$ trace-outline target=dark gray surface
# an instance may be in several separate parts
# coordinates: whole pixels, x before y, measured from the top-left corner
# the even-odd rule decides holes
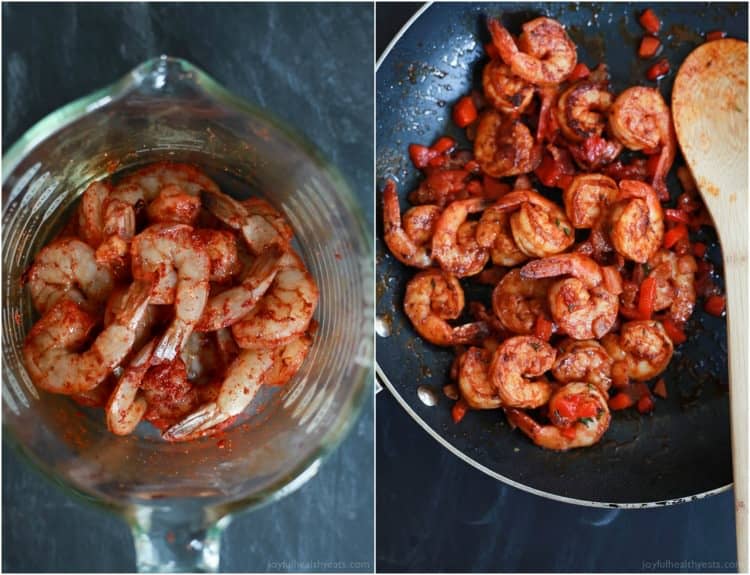
[[[707,499],[671,507],[642,510],[595,509],[554,502],[514,489],[494,480],[459,460],[422,431],[386,390],[377,399],[378,419],[376,449],[378,497],[377,510],[376,568],[381,572],[467,571],[472,572],[618,572],[731,571],[736,569],[732,492],[727,492]],[[416,8],[406,9],[401,5],[379,4],[377,14],[377,46],[382,50]],[[444,41],[442,37],[424,39],[427,46]],[[656,460],[651,463],[657,469],[663,462]],[[438,379],[445,370],[433,371]],[[402,378],[396,385],[411,382]],[[379,126],[386,121],[379,115]]]
[[[3,4],[2,43],[4,57],[2,146],[5,151],[31,125],[62,105],[116,80],[142,61],[163,54],[184,58],[201,68],[233,92],[264,107],[309,138],[346,177],[372,224],[372,116],[373,22],[371,5],[263,5],[179,4],[43,5]],[[275,504],[236,517],[222,539],[222,571],[373,570],[373,478],[372,400],[367,400],[358,423],[338,450],[324,463],[317,476],[296,493]],[[71,499],[22,463],[3,442],[3,571],[133,571],[134,553],[127,526],[116,517]]]

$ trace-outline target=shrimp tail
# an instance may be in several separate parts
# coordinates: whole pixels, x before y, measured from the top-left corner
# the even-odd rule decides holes
[[[156,364],[173,361],[182,349],[187,340],[194,328],[191,324],[176,319],[171,323],[154,350],[153,357],[153,363]]]
[[[224,223],[234,229],[241,229],[248,212],[243,205],[224,193],[205,190],[201,190],[200,196],[203,206],[212,214]]]
[[[191,439],[196,435],[221,423],[228,419],[230,415],[221,411],[216,402],[211,402],[204,405],[203,407],[187,416],[181,421],[166,430],[162,435],[163,439],[171,441],[179,441]]]
[[[115,321],[122,324],[134,333],[138,327],[146,311],[148,305],[152,287],[151,283],[136,281],[130,287],[125,297],[126,298],[121,311]]]

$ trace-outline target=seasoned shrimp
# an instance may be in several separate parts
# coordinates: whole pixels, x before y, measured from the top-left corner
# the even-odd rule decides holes
[[[661,249],[647,262],[650,269],[649,277],[653,277],[656,281],[656,295],[654,303],[654,311],[660,311],[668,308],[670,317],[678,323],[683,323],[689,319],[692,314],[696,300],[695,277],[697,265],[694,257],[690,254],[678,255],[669,250]]]
[[[199,390],[205,390],[210,385],[194,386],[188,380],[186,367],[181,358],[177,357],[172,361],[153,366],[147,371],[141,384],[142,394],[148,406],[143,418],[160,430],[166,429],[180,421],[197,407],[201,399]]]
[[[104,227],[104,206],[108,198],[112,188],[105,182],[95,181],[88,186],[82,195],[80,204],[78,210],[78,230],[82,240],[94,248],[98,247],[104,239],[103,229]]]
[[[532,190],[521,190],[509,193],[501,197],[494,207],[501,210],[513,211],[510,221],[513,238],[520,250],[530,257],[543,257],[563,252],[572,245],[575,239],[573,229],[564,212],[557,204]]]
[[[238,345],[242,348],[271,347],[287,343],[307,330],[318,302],[319,292],[315,281],[298,255],[290,249],[281,258],[277,263],[278,269],[273,282],[260,301],[238,322],[231,325],[232,333]]]
[[[495,108],[504,114],[515,117],[523,113],[532,101],[535,89],[528,83],[512,73],[509,67],[500,60],[493,59],[483,69],[482,81],[486,100]]]
[[[599,339],[610,330],[616,321],[619,307],[618,297],[606,289],[602,269],[594,260],[580,253],[570,253],[545,258],[528,263],[519,271],[522,277],[537,279],[567,275],[572,276],[553,283],[548,294],[548,299],[551,315],[562,332],[577,340]]]
[[[108,401],[105,408],[107,428],[113,433],[119,435],[128,435],[137,427],[148,407],[146,400],[138,394],[143,378],[151,365],[151,359],[157,340],[152,338],[146,345],[142,347],[124,371]]]
[[[506,329],[516,334],[527,335],[533,333],[536,320],[540,315],[544,315],[547,309],[546,297],[552,281],[547,279],[531,279],[522,277],[520,269],[516,268],[507,273],[497,285],[493,291],[492,298],[492,305],[494,313]]]
[[[432,266],[432,257],[430,251],[430,245],[418,242],[409,236],[402,225],[402,220],[396,186],[394,180],[388,180],[383,192],[384,239],[391,253],[400,261],[406,265],[419,268],[426,268]]]
[[[616,200],[619,192],[616,182],[607,176],[599,174],[580,174],[575,176],[569,186],[563,191],[563,199],[566,213],[572,224],[576,229],[591,229],[608,210],[609,206]]]
[[[552,369],[552,374],[557,381],[565,383],[576,382],[590,383],[597,386],[602,392],[606,392],[612,384],[611,372],[612,368],[612,360],[599,342],[595,340],[586,340],[580,341],[572,339],[567,339],[559,344],[557,358]]]
[[[528,173],[533,171],[540,165],[542,158],[541,148],[536,142],[528,127],[519,120],[509,117],[505,117],[500,113],[494,110],[489,110],[483,113],[478,125],[474,146],[474,155],[482,170],[489,175],[497,178]]]
[[[200,197],[185,192],[179,184],[169,184],[160,189],[157,195],[147,206],[146,211],[150,223],[179,223],[193,225],[197,220],[201,207]]]
[[[231,280],[233,276],[239,272],[241,268],[236,237],[232,232],[222,230],[206,229],[196,229],[194,232],[195,236],[203,245],[210,261],[210,274],[209,278],[211,282],[225,283]]]
[[[492,361],[493,353],[487,349],[475,347],[469,347],[460,357],[458,365],[458,383],[462,398],[471,407],[475,409],[495,409],[501,407],[502,403],[495,387],[489,377],[489,369]]]
[[[156,224],[148,228],[134,238],[132,245],[132,271],[134,279],[153,282],[150,302],[154,304],[175,304],[175,316],[154,350],[155,363],[173,360],[182,348],[202,315],[208,298],[209,289],[210,261],[201,243],[193,236],[193,227],[181,224]]]
[[[509,267],[517,265],[527,260],[528,256],[521,251],[513,238],[510,223],[510,215],[502,209],[491,206],[483,212],[476,230],[476,240],[479,245],[489,249],[492,262],[496,265]]]
[[[300,336],[278,350],[272,366],[264,378],[264,384],[271,386],[279,386],[286,385],[294,376],[298,372],[306,357],[313,342],[313,338],[312,334],[315,330],[310,328],[307,333]]]
[[[511,35],[497,19],[489,18],[488,23],[493,43],[498,50],[504,62],[509,65],[513,73],[530,83],[541,86],[547,86],[561,83],[570,75],[577,63],[577,55],[575,46],[560,23],[552,19],[541,17],[522,24],[522,31],[517,45]]]
[[[564,451],[574,448],[590,446],[598,442],[607,430],[611,421],[611,416],[605,395],[595,386],[575,381],[562,387],[550,398],[549,409],[553,424],[543,425],[538,423],[528,414],[518,409],[506,409],[506,415],[511,424],[517,427],[537,445],[548,450]]]
[[[430,242],[434,233],[435,225],[442,212],[441,208],[435,205],[426,204],[412,207],[404,213],[402,220],[404,230],[409,238],[417,245],[422,246]]]
[[[149,337],[154,326],[168,318],[169,310],[164,307],[148,305],[141,319],[136,325],[135,330],[134,349],[140,349],[146,342]],[[105,328],[116,321],[118,316],[125,311],[125,307],[128,303],[128,288],[125,286],[117,286],[112,292],[108,300],[105,308],[103,321]]]
[[[666,185],[666,177],[675,159],[677,142],[670,110],[658,90],[654,88],[635,86],[627,89],[620,94],[615,101],[610,112],[609,125],[614,136],[628,148],[635,151],[644,150],[651,152],[661,149],[657,166],[654,173],[652,184],[660,200],[667,200],[669,195]]]
[[[124,201],[134,206],[140,201],[149,203],[155,199],[163,189],[173,186],[178,187],[183,193],[197,198],[201,191],[219,192],[218,186],[198,168],[189,164],[165,161],[151,164],[123,178],[115,187],[111,196]]]
[[[620,190],[617,202],[613,205],[609,215],[610,227],[610,238],[613,246],[617,252],[626,258],[639,263],[645,263],[655,254],[662,244],[664,235],[664,213],[655,190],[646,183],[635,180],[622,180],[619,185]]]
[[[408,283],[404,300],[404,306],[406,314],[421,337],[434,344],[444,346],[478,343],[490,332],[485,322],[475,322],[453,327],[446,321],[458,318],[464,307],[464,293],[459,281],[452,275],[442,270],[431,269],[419,272]]]
[[[476,224],[464,225],[469,214],[479,212],[487,206],[484,199],[475,198],[471,199],[454,201],[445,208],[436,223],[432,240],[432,256],[444,270],[460,277],[467,277],[481,272],[489,259],[489,251],[476,242]]]
[[[619,334],[607,334],[602,340],[602,344],[615,363],[614,368],[618,364],[624,365],[628,377],[635,381],[646,381],[659,375],[667,368],[673,353],[673,344],[660,322],[652,320],[626,322],[622,327]]]
[[[554,113],[559,127],[566,139],[575,143],[579,143],[593,136],[601,136],[607,124],[607,115],[613,103],[613,95],[603,87],[591,82],[580,82],[572,85],[561,94],[554,109]]]
[[[240,231],[247,245],[253,254],[257,255],[270,248],[286,249],[291,241],[293,233],[289,225],[281,214],[267,202],[259,198],[254,198],[244,202],[240,202],[219,191],[202,190],[201,198],[206,209],[229,227]]]
[[[130,288],[124,310],[115,321],[104,329],[87,349],[81,350],[97,320],[70,299],[63,299],[49,309],[32,328],[24,342],[23,355],[29,376],[37,387],[51,392],[65,394],[78,394],[91,390],[104,381],[130,352],[134,344],[136,327],[141,320],[148,304],[149,286],[136,281]]]
[[[533,336],[515,336],[506,340],[495,350],[489,372],[490,378],[497,390],[498,397],[504,407],[533,408],[543,406],[549,399],[554,387],[545,379],[540,377],[554,365],[556,351],[544,341]]]
[[[196,331],[212,331],[233,325],[248,314],[269,289],[276,276],[281,262],[282,255],[277,249],[272,249],[259,256],[247,270],[244,277],[239,285],[221,292],[209,298],[202,315],[195,327]]]
[[[97,262],[93,247],[75,238],[63,238],[52,242],[38,253],[33,264],[24,275],[24,279],[29,289],[35,309],[41,313],[45,313],[63,298],[71,300],[83,306],[88,310],[94,311],[106,301],[113,289],[113,276],[109,267]]]

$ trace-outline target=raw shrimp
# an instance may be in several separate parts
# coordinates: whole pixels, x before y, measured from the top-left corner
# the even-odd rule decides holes
[[[292,238],[293,232],[282,215],[267,202],[259,198],[254,198],[244,202],[240,202],[219,191],[202,190],[201,198],[206,209],[229,227],[240,231],[247,245],[253,254],[257,255],[268,249],[275,247],[283,250],[287,248]]]
[[[577,55],[575,46],[560,23],[552,19],[541,17],[522,24],[522,31],[517,45],[511,35],[497,19],[489,18],[488,23],[493,42],[505,63],[509,65],[513,73],[530,83],[541,86],[547,86],[561,83],[570,75],[577,63]]]
[[[501,197],[494,207],[507,211],[513,211],[510,220],[514,240],[522,252],[531,257],[544,257],[562,252],[572,245],[575,239],[574,231],[563,210],[555,203],[532,190],[521,190],[509,193]]]
[[[233,276],[239,272],[241,268],[236,237],[232,232],[222,230],[206,229],[196,229],[193,234],[202,244],[210,261],[210,274],[209,278],[211,282],[225,283],[231,280]]]
[[[628,377],[635,381],[646,381],[659,375],[667,368],[673,353],[673,344],[660,322],[652,320],[626,322],[622,327],[619,334],[607,334],[602,340],[602,344],[616,364],[621,363],[625,365]]]
[[[113,433],[119,435],[128,435],[134,430],[143,417],[148,407],[146,400],[138,394],[143,378],[151,365],[152,356],[157,340],[152,338],[146,345],[142,347],[124,371],[119,380],[105,407],[107,428]]]
[[[169,184],[160,189],[156,197],[147,205],[146,212],[148,218],[151,223],[179,223],[193,225],[197,220],[201,207],[201,201],[199,195],[192,195],[184,191],[179,184]]]
[[[489,175],[497,178],[528,173],[536,169],[542,161],[541,147],[537,145],[528,127],[519,120],[509,117],[505,117],[500,113],[494,110],[489,110],[483,113],[478,125],[474,146],[474,155],[482,170]]]
[[[241,348],[272,347],[287,343],[307,330],[318,302],[319,292],[315,281],[298,255],[290,249],[278,260],[278,270],[272,284],[263,297],[249,313],[231,327],[234,339]]]
[[[138,201],[149,203],[155,199],[163,189],[169,186],[176,186],[184,193],[191,196],[198,197],[201,191],[219,192],[218,186],[199,169],[189,164],[165,161],[149,165],[123,178],[115,187],[111,196],[135,206]]]
[[[247,270],[240,284],[217,294],[209,298],[202,315],[195,327],[196,331],[212,331],[233,325],[248,314],[269,289],[276,276],[281,262],[282,255],[277,249],[273,248],[259,256]]]
[[[433,344],[444,346],[478,343],[489,333],[489,327],[483,322],[476,322],[454,327],[446,322],[458,318],[464,307],[464,293],[459,281],[452,275],[442,270],[431,269],[417,273],[408,283],[404,300],[405,311],[419,335]]]
[[[571,277],[553,283],[548,294],[548,300],[552,317],[562,332],[577,340],[599,339],[610,330],[616,321],[619,307],[618,297],[605,288],[603,273],[601,267],[589,257],[579,253],[570,253],[545,258],[528,263],[520,271],[522,277],[537,279],[567,275]]]
[[[493,59],[483,69],[482,81],[486,100],[495,108],[504,114],[511,116],[518,116],[528,107],[532,100],[534,93],[534,88],[528,83],[512,73],[509,67],[500,60]]]
[[[209,289],[210,261],[200,241],[195,238],[191,227],[183,224],[156,224],[148,228],[134,238],[132,245],[132,271],[134,279],[153,282],[150,302],[154,304],[175,304],[175,317],[159,341],[154,352],[155,363],[174,360],[202,315],[208,298]]]
[[[586,340],[580,341],[572,339],[567,339],[559,344],[557,358],[552,369],[552,374],[557,381],[565,383],[576,382],[583,382],[595,385],[603,392],[607,391],[612,384],[611,372],[612,368],[612,360],[599,342],[595,340]]]
[[[149,337],[154,326],[168,318],[169,310],[163,307],[152,305],[148,305],[141,319],[136,325],[135,330],[134,349],[140,349],[146,342]],[[128,302],[128,288],[124,286],[118,286],[112,292],[107,302],[104,313],[104,326],[106,327],[116,321],[118,316],[123,313]]]
[[[652,184],[660,200],[666,200],[670,197],[666,185],[666,177],[675,159],[677,142],[670,110],[658,90],[654,88],[635,86],[627,89],[620,94],[615,101],[610,112],[609,121],[610,128],[615,137],[629,149],[636,151],[643,150],[652,153],[661,148],[659,159],[653,177]]]
[[[613,246],[617,252],[626,258],[639,263],[645,263],[655,254],[662,245],[664,234],[664,215],[662,207],[654,188],[643,182],[635,180],[622,180],[619,185],[620,190],[617,202],[613,205],[609,215],[610,227],[610,238]]]
[[[403,228],[409,238],[416,244],[420,246],[427,244],[431,241],[437,220],[442,212],[441,208],[435,205],[426,204],[412,207],[404,213],[402,220]]]
[[[432,257],[430,253],[430,245],[418,242],[409,236],[402,225],[399,202],[394,180],[387,180],[383,193],[384,239],[391,253],[400,261],[406,265],[419,268],[426,268],[432,266]]]
[[[545,315],[547,308],[546,298],[552,280],[544,279],[529,279],[521,276],[520,269],[516,268],[507,273],[497,285],[493,291],[492,298],[492,305],[494,313],[506,329],[516,334],[527,335],[533,333],[535,323],[538,317]]]
[[[580,82],[572,85],[561,94],[554,109],[555,116],[559,127],[566,139],[575,143],[579,143],[593,136],[601,136],[607,124],[607,114],[613,103],[613,95],[603,87],[591,82]]]
[[[278,350],[272,366],[266,374],[264,381],[264,385],[277,386],[286,385],[294,376],[298,372],[308,353],[313,342],[313,338],[311,334],[315,329],[309,329],[307,333],[300,336]]]
[[[608,210],[609,206],[615,201],[618,195],[618,188],[616,182],[609,177],[599,174],[578,174],[563,192],[563,199],[566,213],[572,224],[576,229],[591,229]]]
[[[24,359],[29,375],[36,386],[50,392],[66,394],[78,394],[92,389],[104,381],[130,352],[134,344],[136,327],[141,320],[148,304],[149,285],[136,282],[130,288],[124,310],[115,321],[104,329],[87,349],[80,351],[96,322],[95,318],[70,299],[63,299],[49,309],[32,328],[25,340],[23,350]]]
[[[517,265],[529,259],[515,243],[510,225],[510,214],[501,209],[491,206],[483,212],[476,230],[476,240],[479,245],[489,249],[492,262],[496,265],[509,267]]]
[[[695,277],[697,265],[694,257],[690,254],[678,255],[669,250],[661,249],[647,262],[650,269],[648,276],[656,279],[656,295],[654,305],[654,311],[660,311],[668,308],[670,317],[678,323],[685,323],[692,314],[696,300]]]
[[[96,261],[94,249],[86,243],[74,238],[63,238],[52,242],[38,253],[33,264],[24,275],[24,280],[28,286],[35,309],[43,314],[64,298],[74,301],[90,311],[94,311],[106,301],[113,289],[113,276],[109,267]]]
[[[189,382],[185,364],[178,356],[172,361],[153,366],[148,370],[143,378],[141,385],[142,394],[148,406],[143,418],[160,430],[166,429],[180,421],[197,407],[202,399],[200,391],[207,391],[210,385],[194,386]]]
[[[549,450],[564,451],[569,449],[590,446],[598,442],[607,430],[611,420],[611,416],[605,395],[595,386],[584,383],[576,382],[561,387],[550,399],[549,410],[552,417],[552,424],[544,425],[538,423],[529,414],[517,409],[507,409],[506,414],[511,424],[521,429],[536,445]]]
[[[481,272],[489,259],[489,251],[477,243],[475,232],[476,224],[465,225],[468,215],[482,210],[487,206],[484,199],[475,198],[471,199],[454,201],[445,208],[436,223],[432,240],[432,256],[444,270],[453,274],[458,277],[467,277]],[[461,229],[465,233],[458,233]]]
[[[555,350],[543,340],[533,336],[515,336],[506,340],[495,350],[489,372],[489,376],[497,390],[497,394],[503,406],[521,408],[537,408],[547,403],[553,390],[553,386],[541,376],[553,366],[556,354]]]
[[[99,181],[95,181],[88,186],[82,195],[80,204],[78,210],[78,228],[81,238],[85,242],[94,248],[98,247],[104,239],[103,230],[104,225],[103,220],[104,205],[111,191],[111,186],[104,182]]]
[[[458,383],[462,398],[473,409],[496,409],[502,405],[496,389],[489,377],[489,370],[492,360],[493,353],[487,349],[475,347],[469,347],[460,357],[458,371]]]

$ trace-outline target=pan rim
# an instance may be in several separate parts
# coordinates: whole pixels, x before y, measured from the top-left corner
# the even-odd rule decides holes
[[[452,454],[471,466],[496,480],[526,492],[548,499],[564,503],[588,507],[614,509],[640,509],[664,507],[699,500],[728,491],[733,487],[733,482],[711,490],[674,499],[633,503],[611,502],[602,502],[568,497],[538,489],[518,482],[494,471],[480,463],[457,448],[435,430],[414,411],[411,406],[396,389],[377,361],[377,341],[376,350],[375,369],[377,378],[388,390],[411,418],[419,424],[425,432]],[[434,0],[429,0],[410,17],[388,44],[376,62],[376,75],[382,65],[401,38],[421,15],[434,4]]]

